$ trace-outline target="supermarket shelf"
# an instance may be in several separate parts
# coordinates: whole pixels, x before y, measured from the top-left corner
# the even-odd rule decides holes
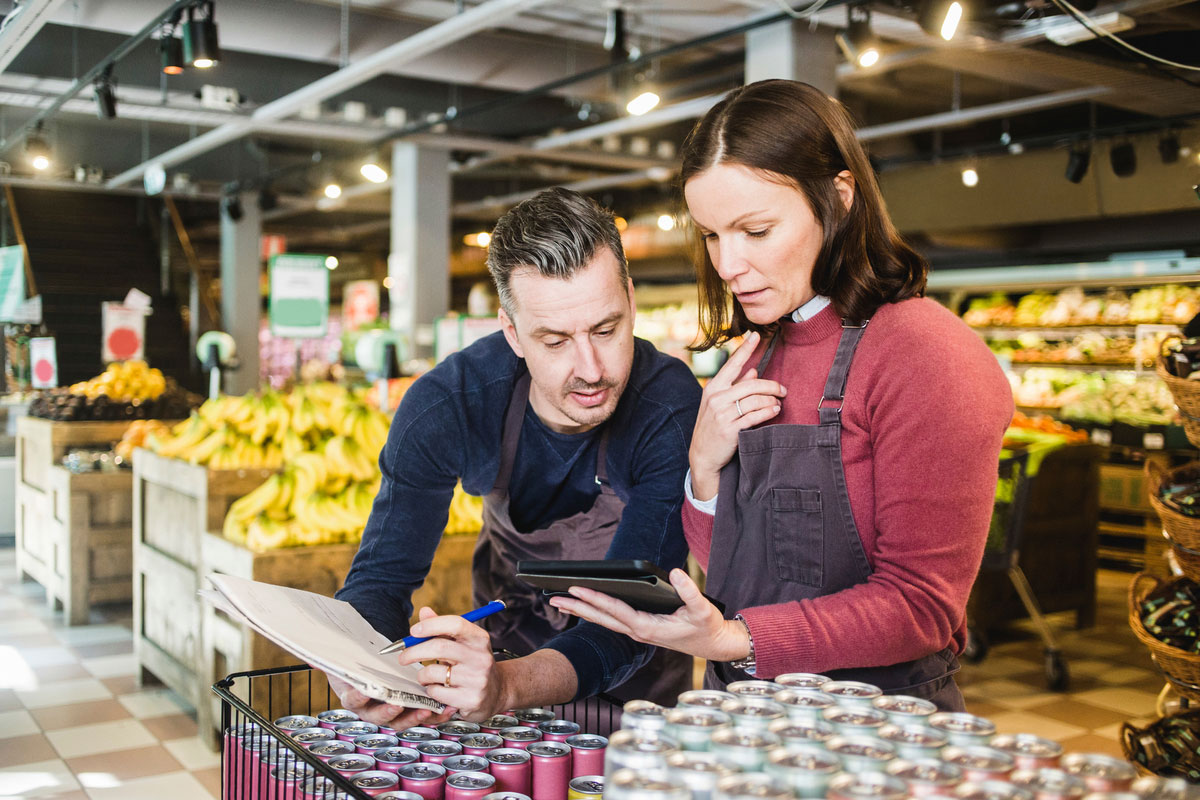
[[[1115,259],[1109,261],[958,269],[931,270],[926,288],[932,292],[943,292],[955,289],[982,291],[1070,287],[1103,287],[1119,285],[1143,286],[1157,283],[1194,282],[1200,280],[1200,258],[1193,258],[1149,255],[1145,258]]]
[[[1056,362],[1050,361],[1040,362],[1023,361],[1019,362],[1008,362],[1011,368],[1015,370],[1034,368],[1057,367],[1079,371],[1096,372],[1132,372],[1137,370],[1136,364],[1129,362],[1122,364],[1087,363],[1081,362]],[[1146,370],[1152,372],[1152,367],[1145,367]]]
[[[1126,325],[1083,325],[1061,326],[1022,326],[1018,325],[1002,326],[971,326],[973,330],[987,338],[1000,339],[1017,338],[1022,335],[1032,333],[1045,338],[1061,337],[1067,338],[1089,333],[1094,333],[1109,338],[1126,337],[1133,338],[1138,325],[1134,324]]]

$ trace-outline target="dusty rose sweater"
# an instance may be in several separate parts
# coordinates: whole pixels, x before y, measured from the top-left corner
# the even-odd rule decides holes
[[[852,512],[873,574],[864,584],[811,600],[740,609],[754,637],[759,678],[794,671],[820,672],[847,667],[890,665],[914,659],[951,645],[960,652],[965,638],[965,605],[982,556],[994,499],[1000,444],[1014,409],[1009,385],[992,353],[962,321],[930,299],[915,299],[881,307],[863,333],[849,374],[842,416],[843,461]],[[783,336],[764,375],[788,386],[778,423],[816,425],[818,404],[841,332],[840,321],[830,306],[806,322],[782,324]],[[713,517],[684,502],[684,532],[695,558],[707,569]]]

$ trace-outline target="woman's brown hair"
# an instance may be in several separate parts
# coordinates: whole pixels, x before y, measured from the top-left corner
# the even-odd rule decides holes
[[[718,163],[731,163],[766,172],[769,179],[780,180],[798,189],[805,197],[823,231],[823,241],[812,272],[812,288],[817,294],[829,297],[838,315],[853,321],[868,320],[881,305],[923,295],[928,267],[926,261],[903,241],[890,220],[873,170],[854,133],[850,116],[841,104],[808,84],[784,80],[766,80],[736,89],[708,112],[691,131],[683,146],[679,186]],[[717,273],[701,241],[696,258],[700,303],[701,340],[693,349],[704,350],[750,330],[766,330],[750,321]],[[833,179],[844,170],[854,178],[854,201],[847,212]]]

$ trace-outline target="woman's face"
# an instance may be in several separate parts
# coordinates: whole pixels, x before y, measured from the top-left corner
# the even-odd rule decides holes
[[[734,163],[718,163],[688,180],[683,190],[691,216],[703,236],[710,259],[722,280],[728,285],[750,321],[761,326],[776,322],[814,297],[810,279],[823,239],[823,231],[803,194],[791,185],[768,178],[765,172]],[[852,201],[853,185],[839,175],[839,192],[845,183]]]

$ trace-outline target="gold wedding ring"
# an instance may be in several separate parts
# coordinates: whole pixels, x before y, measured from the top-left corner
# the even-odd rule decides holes
[[[447,670],[444,681],[444,688],[453,688],[451,682],[451,678],[452,664],[447,664]]]

